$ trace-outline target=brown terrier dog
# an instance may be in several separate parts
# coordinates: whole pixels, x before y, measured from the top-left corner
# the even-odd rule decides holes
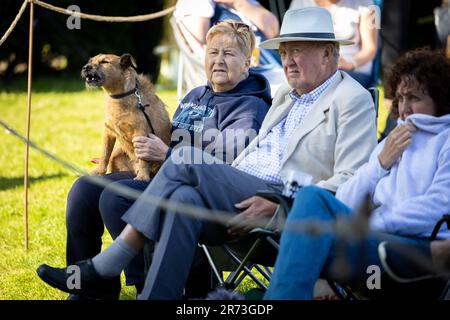
[[[103,153],[97,168],[91,173],[95,175],[103,175],[108,172],[129,171],[134,171],[136,175],[136,180],[149,180],[155,175],[161,164],[160,162],[149,162],[137,158],[135,154],[132,139],[137,136],[148,136],[150,132],[156,135],[168,145],[170,141],[171,123],[165,105],[156,95],[152,84],[146,77],[137,74],[135,61],[130,54],[124,54],[120,57],[112,54],[100,54],[92,58],[88,62],[82,69],[81,75],[88,86],[101,87],[106,94],[106,107],[105,126],[103,144]]]

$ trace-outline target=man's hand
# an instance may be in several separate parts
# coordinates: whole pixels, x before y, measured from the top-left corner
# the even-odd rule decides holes
[[[254,196],[234,205],[237,208],[243,210],[242,212],[230,220],[229,224],[228,233],[235,236],[238,235],[243,235],[253,228],[251,227],[241,225],[255,218],[264,219],[264,218],[268,219],[273,216],[277,208],[277,204],[258,196]]]
[[[417,129],[410,123],[406,123],[408,124],[400,125],[393,129],[386,139],[386,142],[383,148],[378,157],[380,164],[385,170],[389,170],[392,166],[402,154],[407,147],[412,141],[412,133]]]
[[[164,161],[168,150],[168,147],[160,138],[153,134],[149,134],[149,137],[142,136],[138,136],[134,137],[132,141],[135,150],[135,154],[139,159],[147,161]]]

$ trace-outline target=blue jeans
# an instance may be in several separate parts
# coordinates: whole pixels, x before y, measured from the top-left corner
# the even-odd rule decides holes
[[[346,242],[344,247],[340,246],[334,234],[329,232],[313,236],[287,229],[283,232],[280,242],[280,251],[275,266],[275,271],[268,290],[264,298],[269,300],[284,299],[312,299],[314,286],[319,277],[333,280],[337,277],[333,273],[333,263],[339,255],[344,254],[349,267],[350,281],[366,281],[370,275],[366,271],[368,266],[373,265],[379,266],[381,271],[383,270],[378,255],[377,247],[379,243],[386,240],[399,242],[429,248],[428,244],[425,240],[396,236],[383,233],[370,232],[363,241]],[[311,221],[324,221],[324,225],[332,222],[338,217],[348,217],[352,214],[350,209],[326,190],[313,186],[303,188],[297,193],[295,201],[286,221],[286,226],[292,225],[293,222],[304,223]]]

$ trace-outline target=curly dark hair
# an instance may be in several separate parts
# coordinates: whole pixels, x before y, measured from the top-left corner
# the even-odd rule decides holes
[[[433,51],[428,48],[420,48],[408,52],[398,59],[394,65],[386,81],[386,91],[387,95],[394,97],[391,111],[393,118],[399,118],[398,103],[395,94],[398,86],[404,78],[416,79],[419,84],[423,87],[434,102],[437,109],[436,116],[442,116],[450,113],[450,59],[446,57],[443,51],[437,50]]]

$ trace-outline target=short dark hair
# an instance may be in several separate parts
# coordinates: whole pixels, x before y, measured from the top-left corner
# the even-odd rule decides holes
[[[419,84],[423,87],[434,102],[436,107],[436,116],[440,116],[450,114],[450,59],[446,57],[443,51],[439,50],[431,50],[428,48],[419,48],[408,52],[398,59],[394,65],[386,81],[386,95],[394,97],[391,111],[393,118],[398,118],[399,114],[398,107],[398,102],[395,96],[397,89],[403,79],[416,79]]]

